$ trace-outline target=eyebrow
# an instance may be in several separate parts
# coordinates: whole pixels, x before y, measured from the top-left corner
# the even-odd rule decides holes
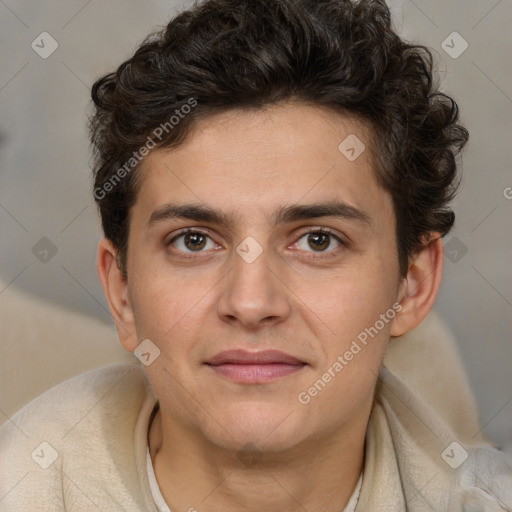
[[[292,222],[296,221],[322,217],[330,217],[339,218],[345,220],[356,221],[362,224],[371,225],[371,219],[369,215],[357,208],[340,201],[332,201],[324,203],[317,203],[302,205],[291,205],[283,207],[269,217],[270,223],[275,225]],[[149,227],[166,220],[177,219],[186,219],[196,221],[228,226],[232,220],[232,216],[210,207],[199,204],[185,204],[181,205],[171,204],[166,204],[155,210],[151,215],[148,222]]]

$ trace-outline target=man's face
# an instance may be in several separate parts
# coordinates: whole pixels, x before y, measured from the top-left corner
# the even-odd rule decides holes
[[[182,147],[150,153],[140,169],[141,186],[130,216],[128,259],[128,300],[133,312],[135,326],[130,349],[147,338],[159,348],[160,354],[145,370],[160,403],[163,421],[192,431],[217,446],[238,449],[251,442],[259,449],[284,450],[304,441],[338,432],[342,426],[346,435],[365,428],[372,401],[374,385],[384,355],[392,321],[389,312],[395,302],[400,284],[395,236],[395,224],[391,197],[377,184],[370,155],[368,130],[361,123],[323,109],[291,103],[260,110],[222,113],[199,122]],[[367,147],[354,162],[350,144],[339,145],[352,133]],[[201,209],[217,212],[219,218],[199,216]],[[186,216],[176,215],[184,205],[193,205]],[[321,210],[321,206],[338,206],[336,212]],[[365,343],[361,334],[373,326]],[[281,351],[285,356],[262,351]]]

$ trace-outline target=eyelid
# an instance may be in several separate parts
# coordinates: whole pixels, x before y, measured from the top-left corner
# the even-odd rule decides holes
[[[322,226],[312,227],[314,228],[308,227],[298,235],[298,239],[308,234],[317,233],[323,233],[328,234],[345,246],[349,246],[350,240],[346,235],[340,233],[332,228]]]

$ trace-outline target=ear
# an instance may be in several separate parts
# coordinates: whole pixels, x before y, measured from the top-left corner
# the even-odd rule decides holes
[[[432,307],[438,292],[441,280],[443,264],[443,245],[439,233],[431,233],[420,250],[410,260],[407,274],[401,283],[397,302],[401,304],[402,308],[393,321],[391,329],[391,336],[399,336],[404,334],[420,324]]]
[[[116,257],[118,253],[111,243],[108,239],[104,239],[99,242],[97,253],[97,272],[112,316],[114,321],[120,343],[127,350],[133,352],[138,344],[132,307],[129,300],[128,287],[127,281],[119,268]]]

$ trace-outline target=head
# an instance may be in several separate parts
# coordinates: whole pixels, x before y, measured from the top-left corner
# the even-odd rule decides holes
[[[419,324],[431,308],[437,292],[442,268],[442,238],[453,225],[454,215],[448,206],[457,186],[456,157],[468,135],[458,123],[457,105],[435,87],[431,54],[426,48],[403,42],[392,29],[389,11],[383,1],[305,0],[209,0],[175,17],[164,30],[149,37],[127,62],[95,83],[92,94],[96,110],[91,122],[91,136],[95,151],[95,194],[106,236],[99,246],[98,269],[121,342],[130,351],[149,338],[161,353],[145,370],[167,416],[220,446],[242,446],[248,442],[283,449],[337,428],[341,424],[363,425],[371,404],[373,387],[390,337],[401,335]],[[239,348],[251,352],[275,348],[301,361],[301,369],[277,380],[246,385],[212,371],[211,359],[220,351]],[[306,393],[318,379],[317,392]]]

